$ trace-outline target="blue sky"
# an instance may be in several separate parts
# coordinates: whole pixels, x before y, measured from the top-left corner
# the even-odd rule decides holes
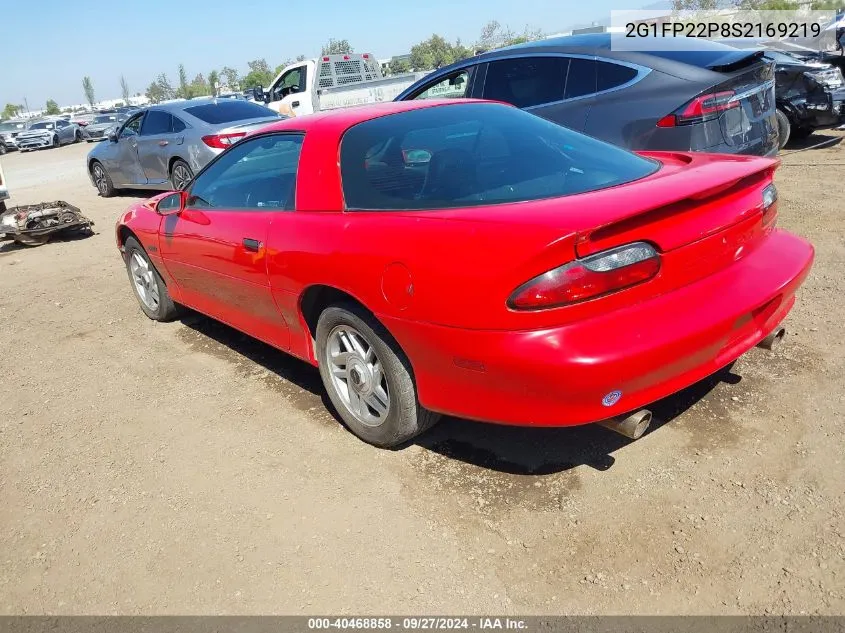
[[[85,102],[81,84],[82,76],[91,75],[97,99],[119,98],[121,73],[125,76],[132,93],[143,92],[157,74],[164,71],[175,85],[178,65],[183,62],[190,78],[229,65],[245,74],[247,61],[264,57],[272,68],[295,55],[316,56],[328,38],[348,39],[357,52],[370,52],[379,58],[407,52],[411,46],[436,32],[452,40],[459,37],[466,43],[475,41],[484,23],[494,19],[518,32],[527,25],[552,32],[608,17],[611,9],[628,8],[625,2],[561,0],[326,0],[303,2],[282,2],[278,0],[243,0],[236,2],[185,0],[146,0],[142,2],[42,0],[36,3],[6,1],[0,15],[4,28],[0,43],[0,110],[7,102],[22,103],[25,96],[31,109],[40,109],[48,98],[56,99],[61,106]],[[40,30],[51,38],[32,36]]]

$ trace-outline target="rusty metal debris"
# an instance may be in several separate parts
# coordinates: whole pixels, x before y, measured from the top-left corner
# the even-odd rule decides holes
[[[63,235],[77,233],[92,234],[93,221],[82,215],[80,209],[62,200],[31,205],[24,205],[10,208],[4,213],[0,214],[0,241],[11,240],[26,246],[38,246],[46,243],[53,237],[59,234]]]

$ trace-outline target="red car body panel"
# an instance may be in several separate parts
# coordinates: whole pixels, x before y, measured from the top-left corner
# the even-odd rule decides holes
[[[438,211],[345,212],[338,152],[344,131],[362,121],[418,107],[461,107],[452,100],[382,104],[286,120],[259,131],[305,131],[299,162],[295,212],[187,211],[162,218],[153,208],[160,196],[130,208],[117,223],[119,244],[131,230],[139,239],[166,282],[173,299],[316,365],[312,337],[302,312],[302,299],[309,287],[324,286],[345,292],[375,314],[401,345],[413,367],[420,403],[432,410],[468,418],[521,425],[566,425],[592,422],[631,411],[692,384],[733,361],[764,338],[788,313],[813,261],[813,248],[806,241],[772,227],[777,202],[763,219],[762,195],[779,162],[757,157],[653,152],[644,155],[662,163],[658,172],[632,183],[563,198]],[[649,241],[661,253],[661,271],[651,280],[619,292],[564,307],[534,311],[511,310],[505,302],[520,284],[575,258],[636,241]],[[243,249],[245,236],[263,243],[257,254]],[[604,406],[601,400],[611,391],[623,392],[616,405]]]

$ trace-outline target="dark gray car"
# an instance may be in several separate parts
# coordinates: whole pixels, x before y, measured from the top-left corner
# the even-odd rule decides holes
[[[694,49],[683,37],[661,42],[660,48],[674,49],[643,52],[612,50],[610,33],[561,37],[516,45],[466,59],[432,73],[405,90],[396,100],[448,97],[473,97],[507,102],[575,130],[630,149],[639,150],[673,150],[768,155],[778,152],[778,135],[775,111],[773,64],[763,58],[763,50],[742,50],[710,41],[696,41]]]
[[[160,190],[183,189],[200,169],[219,153],[242,138],[249,132],[280,119],[279,114],[261,105],[238,100],[194,99],[152,106],[132,115],[118,128],[109,133],[107,142],[100,143],[87,156],[87,169],[92,182],[102,196],[109,197],[119,188]]]

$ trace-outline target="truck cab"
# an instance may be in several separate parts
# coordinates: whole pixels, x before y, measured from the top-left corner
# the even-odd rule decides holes
[[[410,73],[394,76],[384,77],[380,65],[371,53],[355,54],[324,55],[323,57],[292,63],[282,70],[266,91],[259,87],[254,92],[254,98],[265,103],[270,108],[285,116],[301,116],[323,110],[383,101],[391,101],[405,88],[427,73]]]

